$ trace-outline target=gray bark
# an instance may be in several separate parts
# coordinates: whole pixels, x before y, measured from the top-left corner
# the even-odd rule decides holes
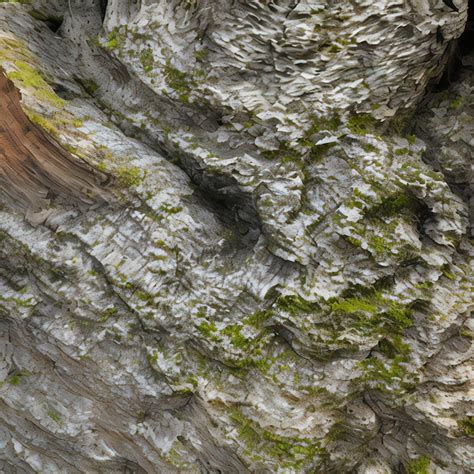
[[[472,155],[474,146],[474,54],[469,47],[468,1],[396,0],[336,2],[325,0],[33,0],[29,2],[0,1],[0,472],[297,473],[465,473],[474,471],[472,388],[472,236],[470,229]]]

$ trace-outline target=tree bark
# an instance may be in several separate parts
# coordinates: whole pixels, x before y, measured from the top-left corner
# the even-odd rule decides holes
[[[472,10],[467,1],[398,0],[335,2],[327,0],[36,0],[0,2],[0,472],[294,473],[466,473],[474,471],[472,391],[472,184],[474,60]]]

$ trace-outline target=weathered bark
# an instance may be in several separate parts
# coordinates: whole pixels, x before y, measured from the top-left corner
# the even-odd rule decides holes
[[[471,159],[474,146],[474,54],[469,47],[471,24],[466,0],[368,1],[278,0],[34,0],[0,3],[0,468],[4,472],[360,472],[471,472],[474,468],[472,437],[472,240],[470,235]]]

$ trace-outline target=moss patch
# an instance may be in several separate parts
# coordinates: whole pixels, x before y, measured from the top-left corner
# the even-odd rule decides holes
[[[153,52],[151,48],[144,48],[140,53],[140,62],[145,72],[147,73],[152,71],[154,66],[154,59]]]
[[[189,98],[192,91],[194,89],[197,87],[197,83],[191,75],[176,68],[171,65],[171,61],[168,60],[164,68],[163,72],[166,84],[177,93],[179,99],[184,103],[189,103]]]
[[[141,183],[143,178],[141,169],[138,167],[129,167],[121,166],[114,171],[116,172],[119,184],[120,184],[126,187],[137,186]]]
[[[19,386],[24,377],[28,376],[30,374],[25,370],[21,370],[7,379],[7,383],[13,386]]]
[[[463,419],[459,421],[458,422],[458,426],[463,430],[464,434],[470,437],[474,437],[474,416],[470,416],[468,417]]]
[[[430,459],[429,458],[425,456],[421,456],[412,461],[408,464],[407,469],[408,474],[429,474]]]
[[[41,100],[45,100],[56,107],[60,108],[65,105],[66,101],[57,96],[49,84],[44,79],[39,72],[26,62],[19,60],[14,62],[17,71],[8,72],[7,76],[22,88],[27,89],[33,89],[35,95]]]
[[[246,455],[256,461],[263,460],[269,460],[277,463],[280,467],[285,468],[300,469],[304,466],[319,462],[326,456],[326,452],[321,446],[319,441],[307,438],[291,437],[282,436],[267,430],[262,429],[256,422],[246,417],[239,409],[235,408],[231,410],[230,419],[237,429],[239,439],[241,439],[246,447]]]
[[[301,313],[308,313],[320,310],[320,306],[316,303],[308,301],[301,297],[297,295],[280,296],[275,304],[277,308],[284,311],[293,316],[297,315]]]
[[[352,133],[359,135],[365,135],[369,133],[373,133],[377,124],[376,119],[372,115],[368,114],[357,114],[350,117],[347,123],[347,126]]]

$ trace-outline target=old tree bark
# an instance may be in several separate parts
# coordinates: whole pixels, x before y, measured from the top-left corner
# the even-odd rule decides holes
[[[472,351],[472,283],[469,224],[470,162],[474,146],[474,59],[467,0],[117,0],[1,0],[0,15],[0,471],[53,473],[178,472],[384,473],[473,472]]]

